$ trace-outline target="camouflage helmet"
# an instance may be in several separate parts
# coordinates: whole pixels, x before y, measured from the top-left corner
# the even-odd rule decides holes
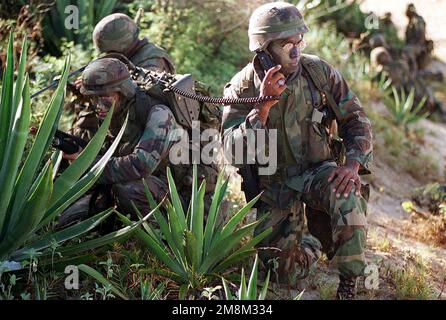
[[[126,97],[131,97],[135,94],[137,85],[132,80],[126,65],[118,59],[112,58],[100,58],[89,63],[82,75],[82,86],[80,90],[81,94],[88,96],[94,96],[109,95],[112,93],[116,92],[120,93]]]
[[[415,12],[416,14],[416,10],[415,7],[413,3],[412,3],[408,4],[408,5],[406,9],[406,15],[409,16],[414,14]]]
[[[390,54],[386,48],[382,47],[377,47],[372,50],[370,54],[370,58],[372,67],[377,68],[379,68],[381,65],[381,59],[386,56],[387,56],[388,59],[392,60],[392,58]]]
[[[387,47],[387,43],[385,37],[382,33],[377,33],[373,35],[372,35],[369,40],[369,44],[372,50],[373,49],[379,47]]]
[[[389,19],[393,18],[392,17],[392,13],[390,12],[385,12],[384,17],[384,18]]]
[[[139,29],[136,23],[127,15],[120,13],[116,13],[104,17],[95,27],[93,33],[93,42],[98,51],[102,53],[111,52],[116,52],[125,53],[135,45],[138,40],[139,33]]]
[[[308,28],[301,14],[295,5],[280,1],[265,4],[257,8],[250,17],[248,34],[249,36],[249,48],[252,52],[259,50],[265,50],[271,41],[286,38],[298,34],[306,33]]]

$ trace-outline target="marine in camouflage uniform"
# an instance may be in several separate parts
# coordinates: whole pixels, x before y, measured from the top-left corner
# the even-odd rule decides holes
[[[375,47],[370,54],[371,65],[375,73],[376,73],[375,80],[379,81],[383,72],[386,77],[390,78],[392,83],[397,89],[404,88],[406,83],[408,82],[411,77],[411,73],[409,65],[407,61],[403,59],[394,59],[387,48],[383,46]]]
[[[266,122],[263,113],[267,104],[261,104],[252,109],[245,105],[229,105],[224,107],[223,116],[224,144],[227,151],[241,142],[246,150],[248,139],[247,130],[277,130],[277,171],[271,175],[259,175],[260,188],[263,192],[257,214],[266,218],[256,230],[257,234],[271,225],[274,231],[258,246],[272,248],[277,250],[262,250],[260,254],[264,264],[278,273],[279,280],[294,284],[296,279],[305,277],[320,257],[321,249],[325,252],[340,275],[338,298],[354,298],[357,277],[363,274],[366,263],[364,252],[366,244],[366,200],[359,191],[361,187],[358,172],[359,166],[368,168],[372,157],[372,139],[371,126],[357,97],[350,89],[340,73],[326,62],[315,56],[301,55],[303,35],[308,29],[300,13],[295,6],[282,2],[276,2],[264,5],[255,10],[250,19],[249,34],[251,51],[264,50],[283,66],[270,69],[266,74],[260,66],[257,56],[226,85],[224,92],[226,97],[240,97],[269,95],[276,90],[283,91],[277,104],[270,107]],[[347,166],[338,166],[331,150],[328,125],[334,119],[346,147]],[[304,65],[321,70],[318,74],[327,82],[326,95],[315,88],[315,84]],[[321,121],[312,121],[316,110],[328,111],[326,100],[330,94],[337,106],[335,112]],[[304,203],[307,208],[308,228],[318,239],[309,235],[304,236]],[[289,52],[289,56],[278,56],[276,52],[288,47],[291,40],[293,48]],[[340,194],[339,180],[352,191]],[[286,77],[281,79],[279,71]]]
[[[104,17],[95,27],[93,33],[93,41],[95,46],[99,53],[103,54],[108,53],[115,52],[124,54],[131,62],[137,66],[147,69],[161,71],[165,71],[169,73],[175,73],[175,68],[171,58],[164,49],[148,41],[148,38],[139,39],[139,28],[133,20],[125,14],[120,13],[116,13]]]
[[[108,149],[122,127],[127,113],[129,118],[124,134],[113,156],[107,164],[97,184],[111,190],[113,199],[124,213],[135,212],[130,202],[133,201],[141,212],[146,213],[150,211],[144,189],[142,178],[146,181],[156,200],[160,201],[168,192],[165,175],[170,147],[180,138],[174,136],[175,130],[181,128],[177,122],[170,108],[157,99],[143,92],[131,78],[126,65],[117,59],[109,58],[103,58],[91,62],[83,72],[81,93],[97,103],[98,109],[98,126],[112,104],[113,99],[117,102],[103,149],[102,154]],[[78,200],[62,214],[59,223],[59,227],[64,227],[88,216],[92,210],[100,211],[111,204],[103,203],[105,199],[94,199],[94,194],[89,194]],[[96,201],[100,203],[91,203]]]
[[[431,56],[433,49],[433,42],[426,39],[426,24],[424,19],[417,13],[414,4],[409,4],[406,11],[406,15],[409,20],[406,30],[405,34],[406,40],[406,45],[404,49],[406,53],[410,58],[410,65],[411,69],[417,71],[425,67],[430,61]]]
[[[426,100],[422,110],[424,112],[439,112],[443,117],[444,115],[443,107],[441,103],[435,96],[434,92],[425,79],[431,78],[436,75],[429,72],[416,72],[412,71],[409,65],[409,57],[403,53],[403,58],[398,59],[392,57],[387,48],[381,47],[377,47],[370,53],[371,64],[375,71],[375,80],[379,81],[384,73],[385,79],[390,79],[392,84],[399,90],[397,91],[403,90],[408,94],[413,88],[414,92],[414,106],[415,106],[422,101],[425,96]]]
[[[100,54],[119,53],[125,56],[136,66],[147,69],[152,70],[171,73],[175,73],[175,68],[171,58],[164,49],[148,41],[148,38],[139,39],[139,28],[135,22],[125,14],[120,13],[116,13],[104,17],[95,27],[93,33],[93,38],[94,46]],[[71,133],[82,138],[88,142],[94,133],[94,129],[98,126],[93,105],[83,102],[82,95],[79,100],[74,101],[77,116],[74,122],[74,128]]]
[[[426,24],[423,18],[417,13],[414,4],[409,4],[406,11],[406,15],[409,20],[406,30],[405,34],[406,38],[406,43],[415,45],[424,46],[426,39]]]

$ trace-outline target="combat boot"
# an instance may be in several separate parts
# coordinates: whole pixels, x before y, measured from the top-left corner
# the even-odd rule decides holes
[[[355,299],[356,295],[356,277],[345,277],[341,275],[340,274],[340,278],[339,285],[337,290],[336,299],[339,300],[351,300]]]

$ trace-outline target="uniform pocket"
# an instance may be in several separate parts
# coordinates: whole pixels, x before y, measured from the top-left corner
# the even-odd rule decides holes
[[[306,124],[307,136],[308,137],[306,158],[307,162],[312,163],[318,163],[331,158],[329,143],[329,137],[328,130],[326,127],[319,123],[312,122],[310,118],[307,118]]]

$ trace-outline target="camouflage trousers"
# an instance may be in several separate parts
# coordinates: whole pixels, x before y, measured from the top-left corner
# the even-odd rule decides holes
[[[265,265],[277,273],[280,282],[293,284],[299,279],[305,278],[316,264],[322,252],[326,253],[330,261],[331,267],[337,269],[341,275],[349,277],[362,275],[366,264],[364,252],[366,244],[366,217],[367,201],[363,195],[357,196],[352,191],[347,198],[342,197],[338,198],[332,191],[333,185],[327,182],[329,174],[336,168],[335,162],[326,162],[314,169],[308,170],[301,175],[289,179],[286,183],[278,182],[281,192],[276,192],[274,182],[265,192],[265,196],[257,213],[258,218],[264,218],[256,229],[255,235],[269,227],[273,229],[272,233],[257,246],[265,248],[260,251],[260,257]],[[272,196],[277,196],[278,202],[282,202],[281,208],[271,204]],[[311,234],[304,235],[305,218],[303,213],[306,212],[308,228]],[[283,198],[284,190],[288,197],[287,205],[283,205]]]
[[[123,183],[119,183],[111,185],[103,185],[98,195],[94,194],[99,190],[93,188],[93,191],[82,197],[63,212],[60,217],[58,223],[58,228],[64,228],[69,226],[94,214],[98,213],[107,209],[114,205],[117,206],[121,213],[136,215],[135,209],[132,204],[133,203],[140,212],[144,215],[151,211],[146,195],[143,181],[139,180]],[[144,178],[154,198],[157,203],[161,202],[168,193],[168,189],[167,182],[160,178],[153,176],[149,176]],[[184,210],[187,211],[190,199],[191,199],[190,190],[178,190],[181,198]],[[224,214],[228,211],[229,202],[224,200],[222,204],[217,218],[217,222],[227,221],[228,217]],[[212,201],[212,192],[205,194],[204,201],[205,212],[208,212]]]
[[[64,228],[74,224],[79,221],[87,218],[91,215],[98,213],[114,205],[116,205],[123,214],[136,214],[132,201],[142,214],[148,214],[151,210],[146,195],[144,185],[142,180],[123,183],[119,183],[111,185],[101,185],[101,190],[97,195],[95,186],[92,191],[82,197],[74,203],[61,214],[58,223],[58,228]],[[166,182],[159,178],[154,176],[149,176],[144,178],[156,202],[160,202],[168,192],[168,188]]]

